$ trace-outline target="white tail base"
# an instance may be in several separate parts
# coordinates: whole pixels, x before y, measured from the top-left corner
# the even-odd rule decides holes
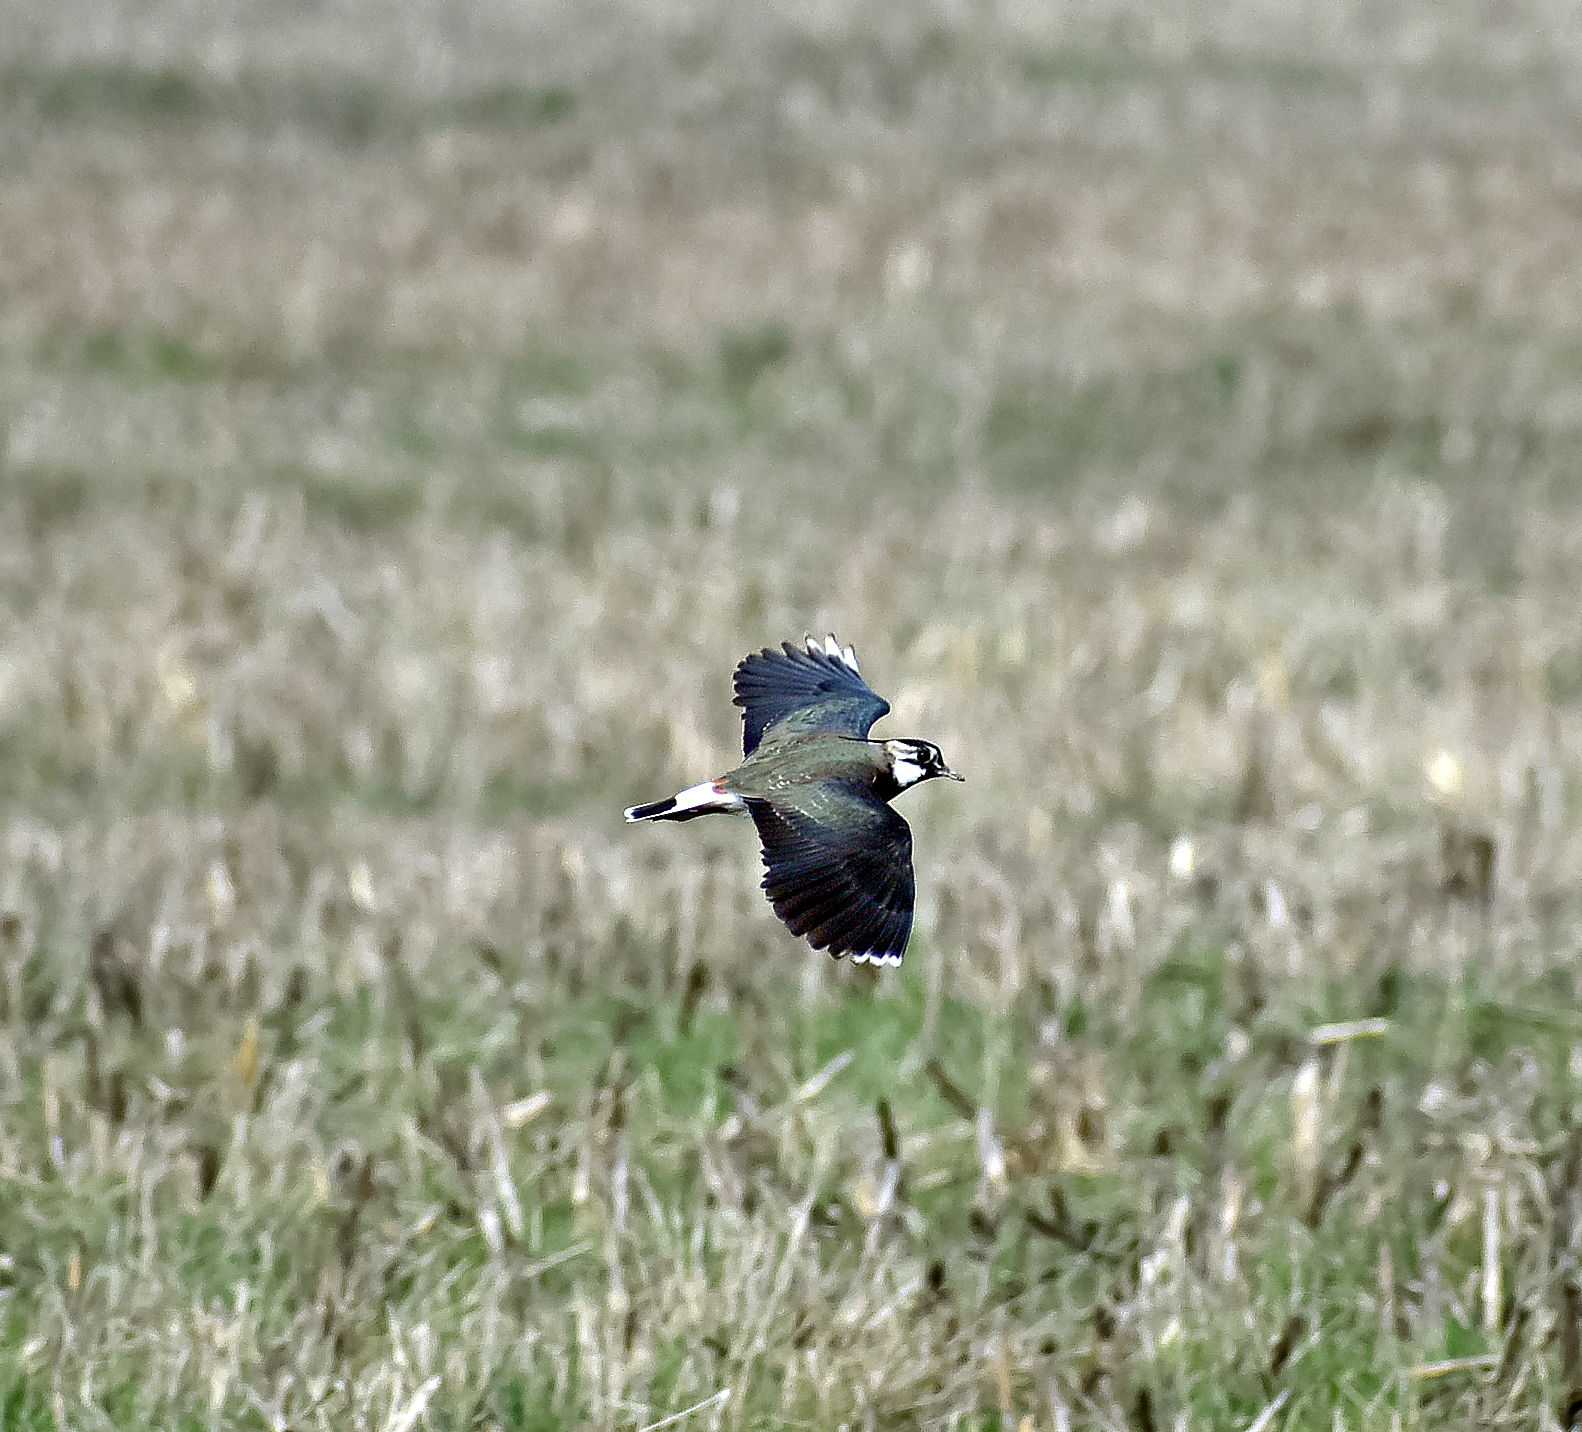
[[[710,781],[691,786],[680,792],[674,797],[673,812],[693,811],[737,811],[745,809],[745,802],[738,796],[720,790],[715,782]]]

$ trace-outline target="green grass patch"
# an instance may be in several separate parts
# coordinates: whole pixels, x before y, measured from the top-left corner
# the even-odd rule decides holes
[[[428,97],[351,75],[275,76],[256,70],[228,78],[176,66],[151,67],[115,62],[80,62],[53,67],[16,63],[0,72],[0,110],[33,114],[50,125],[117,125],[151,129],[232,126],[263,134],[288,129],[305,130],[341,147],[358,148],[382,141],[405,141],[428,130],[451,128],[481,131],[528,132],[566,122],[578,112],[576,92],[562,85],[497,84]]]
[[[423,483],[417,478],[396,479],[380,482],[302,476],[300,488],[307,512],[351,533],[369,535],[392,530],[411,522],[423,509],[425,494]]]
[[[200,353],[178,336],[156,330],[130,331],[119,329],[101,329],[86,336],[82,343],[82,362],[88,370],[132,381],[200,382],[214,379],[221,370],[219,365]]]

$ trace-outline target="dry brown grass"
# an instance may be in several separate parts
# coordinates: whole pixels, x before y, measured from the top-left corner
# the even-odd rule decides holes
[[[290,15],[82,5],[0,26],[0,793],[0,1426],[745,1427],[1564,1425],[1580,1388],[1576,993],[1579,634],[1576,54],[1564,7],[1401,4],[998,10],[808,6],[786,13],[352,4]],[[745,650],[811,629],[855,643],[900,732],[934,738],[970,783],[906,799],[918,844],[919,928],[904,970],[876,984],[793,943],[762,902],[751,832],[733,823],[633,832],[619,809],[729,764],[738,733],[727,676]]]

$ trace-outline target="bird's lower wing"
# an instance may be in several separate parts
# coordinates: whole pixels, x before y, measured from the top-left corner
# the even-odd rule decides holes
[[[911,931],[914,899],[911,832],[905,820],[885,804],[854,797],[839,828],[814,820],[805,813],[752,799],[748,804],[762,842],[766,871],[763,887],[776,913],[793,933],[835,956],[850,956],[854,963],[899,964]]]

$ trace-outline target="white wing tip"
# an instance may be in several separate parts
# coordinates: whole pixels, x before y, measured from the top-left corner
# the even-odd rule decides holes
[[[850,958],[852,965],[870,964],[879,967],[899,967],[902,963],[902,955],[897,952],[869,951],[860,951],[851,953]]]
[[[810,634],[805,636],[806,649],[810,655],[826,657],[841,662],[860,675],[860,670],[854,648],[850,646],[843,646],[831,632],[822,642]]]

